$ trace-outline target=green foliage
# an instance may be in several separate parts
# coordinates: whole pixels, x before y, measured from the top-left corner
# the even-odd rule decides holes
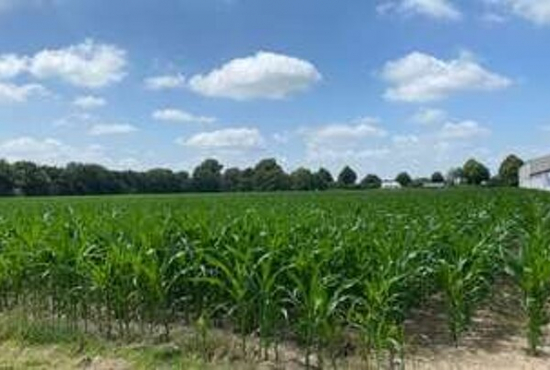
[[[509,155],[502,163],[499,169],[499,179],[502,184],[506,186],[517,187],[519,184],[519,170],[524,165],[524,161],[515,155]]]
[[[445,178],[441,172],[434,172],[431,177],[431,181],[435,183],[443,183],[445,182]]]
[[[354,186],[357,180],[357,175],[355,171],[348,166],[347,166],[342,169],[342,170],[338,176],[338,185],[341,187],[345,188]]]
[[[216,192],[221,190],[222,182],[221,171],[223,167],[217,160],[213,159],[207,159],[201,163],[198,167],[196,167],[193,173],[193,188],[198,191],[205,192]]]
[[[376,175],[372,174],[369,174],[365,176],[365,177],[361,182],[361,187],[367,189],[377,189],[381,188],[382,184],[382,180]]]
[[[403,355],[406,341],[404,325],[413,312],[434,299],[444,299],[449,332],[457,344],[471,326],[472,319],[496,288],[494,282],[508,273],[524,294],[523,306],[527,317],[526,330],[532,352],[541,347],[550,294],[550,199],[547,194],[510,189],[483,192],[461,189],[454,191],[430,192],[409,190],[392,194],[385,192],[355,193],[235,195],[25,199],[2,198],[0,210],[0,312],[19,311],[23,318],[46,320],[50,325],[95,332],[105,337],[129,338],[137,331],[170,335],[174,325],[185,324],[196,330],[197,344],[206,359],[210,357],[207,338],[211,329],[230,330],[240,336],[243,357],[258,356],[271,361],[281,341],[296,340],[305,352],[308,365],[325,366],[345,353],[343,337],[357,338],[353,345],[368,363],[385,361]]]
[[[290,187],[290,181],[288,176],[284,171],[281,166],[277,163],[275,159],[264,159],[255,166],[253,176],[254,190],[261,191],[267,191],[288,190]]]
[[[479,162],[474,159],[470,159],[464,164],[463,169],[463,174],[465,179],[468,184],[473,185],[479,185],[485,182],[490,180],[490,172],[488,168]]]
[[[413,182],[413,181],[410,175],[406,172],[403,172],[397,175],[395,180],[403,187],[409,187]]]

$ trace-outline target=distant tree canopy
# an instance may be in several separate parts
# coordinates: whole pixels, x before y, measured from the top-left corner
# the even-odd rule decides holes
[[[491,177],[489,169],[486,166],[474,159],[470,159],[464,164],[463,169],[463,175],[467,183],[473,185],[479,185],[484,182],[489,181]]]
[[[351,187],[356,184],[357,179],[357,175],[355,171],[348,166],[345,166],[340,173],[338,177],[338,185],[344,187]]]
[[[202,192],[217,192],[221,190],[222,184],[222,177],[221,172],[223,167],[217,160],[213,159],[207,159],[201,163],[198,167],[196,167],[193,173],[193,189]]]
[[[503,185],[507,186],[516,187],[519,185],[519,170],[524,165],[524,161],[515,155],[512,154],[505,158],[501,165],[499,169],[499,182]]]
[[[410,175],[406,172],[402,172],[394,179],[403,187],[409,187],[412,183],[413,181]]]
[[[376,189],[381,188],[382,184],[382,180],[376,175],[372,174],[369,174],[365,176],[365,177],[361,182],[360,184],[362,188],[369,189]]]
[[[298,168],[289,174],[272,158],[260,160],[255,166],[242,169],[234,167],[225,169],[217,159],[207,159],[194,168],[191,175],[186,171],[177,172],[163,168],[155,168],[144,172],[132,171],[113,171],[96,164],[69,163],[65,167],[45,166],[26,161],[11,163],[0,159],[0,195],[27,195],[31,196],[48,195],[85,195],[202,192],[211,192],[284,191],[288,190],[305,191],[320,191],[330,189],[374,189],[382,187],[382,179],[374,174],[368,174],[357,185],[358,175],[351,167],[345,166],[339,174],[336,181],[327,169],[321,168],[315,172],[306,168]],[[466,179],[469,184],[478,184],[490,179],[489,169],[473,158],[462,167],[449,172],[448,180],[453,183],[455,178]],[[502,164],[498,175],[499,185],[517,186],[517,172],[523,162],[512,154]],[[402,172],[395,179],[403,186],[408,187],[419,186],[430,180],[421,178],[414,181],[408,173]],[[431,182],[444,182],[443,176],[439,171],[431,176]]]
[[[441,172],[434,172],[431,177],[431,181],[434,183],[443,183],[445,182],[445,178]]]

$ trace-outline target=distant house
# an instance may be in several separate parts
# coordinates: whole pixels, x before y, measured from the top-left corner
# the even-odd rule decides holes
[[[400,183],[396,181],[392,180],[386,180],[382,182],[382,189],[401,189],[402,187]]]
[[[520,187],[530,189],[537,189],[550,191],[550,155],[548,156],[528,161],[520,168],[519,177]]]

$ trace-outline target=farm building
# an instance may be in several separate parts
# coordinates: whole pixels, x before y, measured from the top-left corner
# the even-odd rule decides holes
[[[526,162],[520,169],[519,175],[520,187],[529,189],[550,190],[550,155],[548,156],[536,159]]]
[[[384,189],[401,189],[402,187],[400,183],[396,181],[392,180],[387,180],[383,181],[381,186],[383,190]]]

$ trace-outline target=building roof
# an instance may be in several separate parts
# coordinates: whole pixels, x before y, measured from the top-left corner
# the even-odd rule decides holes
[[[547,156],[528,161],[525,165],[529,167],[530,176],[531,175],[536,175],[542,173],[550,172],[550,155]]]

